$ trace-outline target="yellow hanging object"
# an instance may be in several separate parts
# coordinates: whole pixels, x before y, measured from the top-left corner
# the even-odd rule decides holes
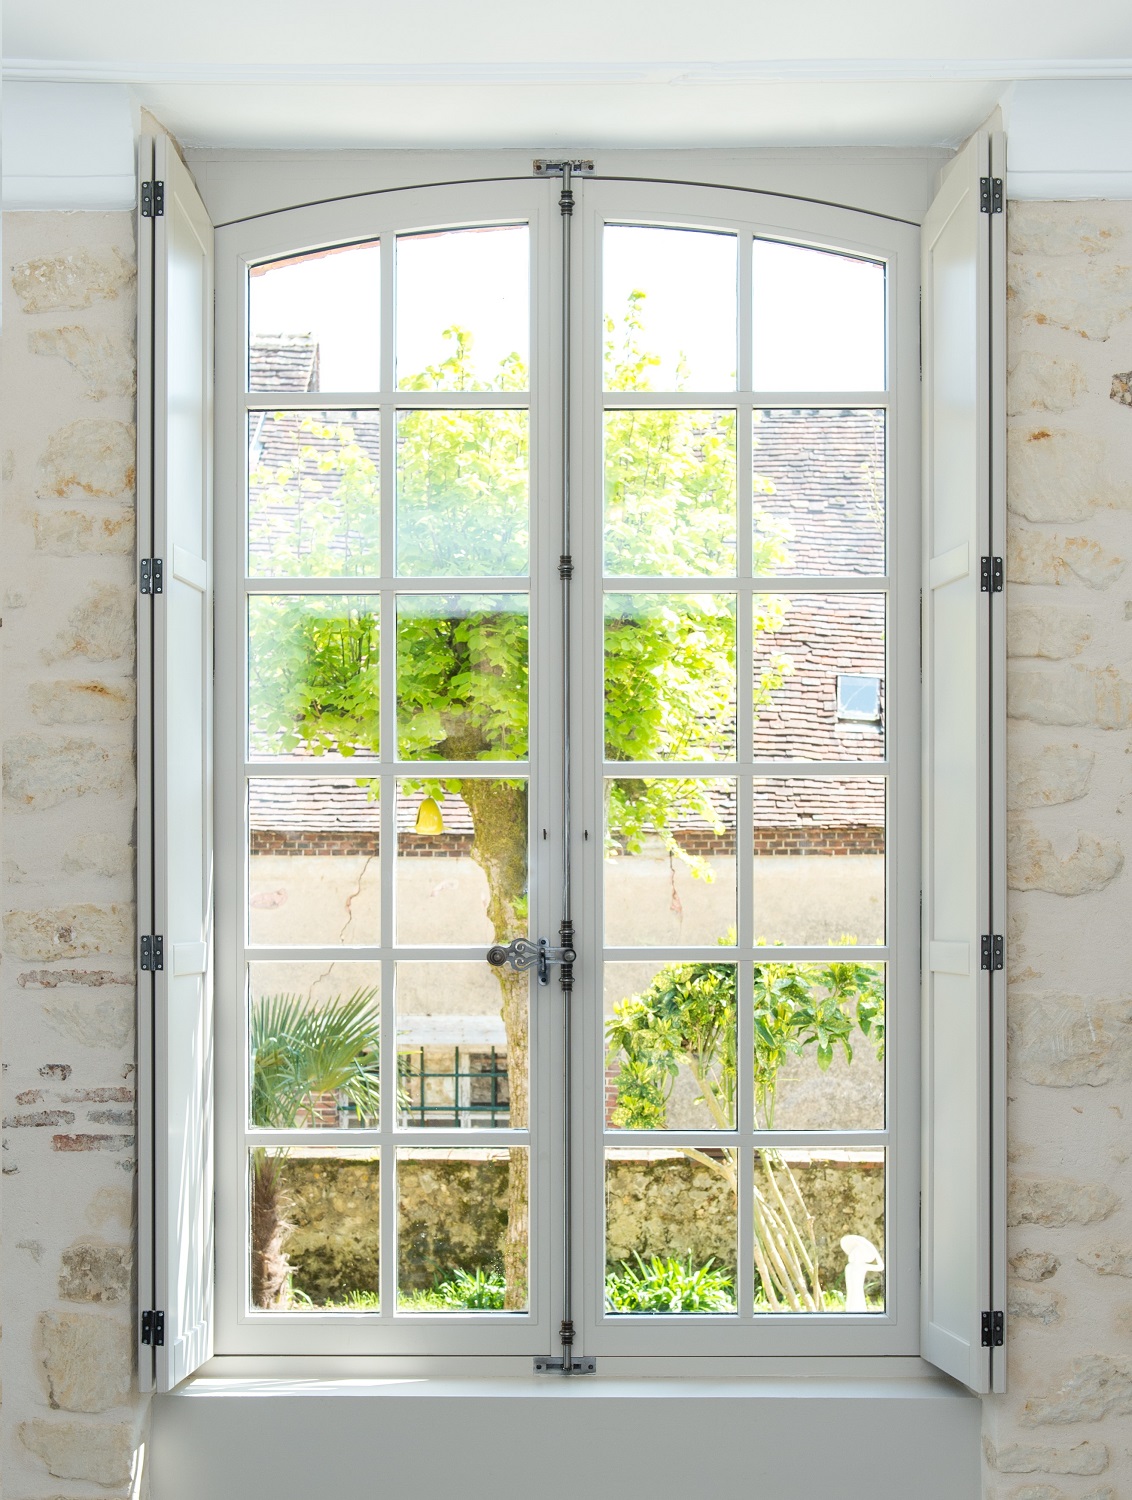
[[[415,832],[419,835],[434,836],[444,832],[444,825],[439,805],[433,797],[425,797],[419,807],[415,825]]]

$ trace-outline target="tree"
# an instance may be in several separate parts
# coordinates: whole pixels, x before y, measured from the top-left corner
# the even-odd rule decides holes
[[[664,1130],[668,1123],[668,1105],[677,1079],[684,1070],[693,1078],[707,1128],[728,1129],[736,1125],[738,1071],[736,969],[733,963],[721,961],[666,965],[641,994],[620,1001],[607,1025],[608,1059],[619,1068],[612,1124],[629,1129]],[[848,959],[813,964],[761,962],[754,967],[754,1096],[756,1129],[773,1130],[780,1069],[789,1058],[813,1051],[820,1069],[828,1069],[838,1048],[851,1063],[855,1030],[884,1052],[884,1000],[882,968]],[[762,1295],[770,1310],[819,1311],[825,1306],[814,1225],[797,1178],[780,1152],[765,1147],[758,1151],[754,1201],[754,1252]],[[696,1161],[738,1190],[738,1154],[732,1149],[710,1151],[680,1146],[680,1153]]]
[[[321,1095],[336,1095],[366,1119],[376,1118],[379,1108],[380,1025],[376,989],[367,989],[314,1006],[304,996],[286,995],[265,997],[252,1002],[250,1043],[252,1057],[251,1124],[267,1129],[287,1129],[315,1122]],[[255,1148],[252,1157],[251,1290],[253,1306],[267,1308],[287,1305],[290,1272],[283,1242],[289,1227],[286,1217],[285,1149]]]
[[[397,706],[399,755],[421,762],[420,789],[462,795],[475,828],[472,854],[486,874],[489,918],[497,942],[527,934],[527,812],[525,786],[511,779],[429,779],[427,761],[524,759],[528,750],[527,618],[523,594],[462,594],[403,599],[397,625]],[[518,576],[528,568],[526,413],[490,407],[402,412],[396,430],[398,570],[412,576]],[[730,758],[735,752],[736,621],[727,591],[682,594],[626,591],[606,599],[606,755],[613,761]],[[605,437],[607,567],[627,577],[723,576],[734,571],[736,508],[734,413],[642,409],[608,413]],[[257,749],[362,755],[376,753],[378,742],[377,619],[365,599],[307,596],[258,599],[251,618],[251,737]],[[308,415],[296,464],[255,477],[251,529],[274,575],[376,572],[378,472],[350,424]],[[682,850],[673,832],[677,819],[694,814],[723,831],[704,783],[691,778],[612,778],[606,794],[606,839],[634,854],[651,832],[706,879],[711,871]],[[525,389],[528,374],[517,355],[509,356],[489,383],[475,371],[471,335],[453,328],[451,354],[407,383],[410,390]],[[527,1125],[528,981],[497,969],[507,1041],[512,1124]],[[646,390],[655,358],[642,348],[641,293],[636,292],[621,323],[606,320],[607,363],[615,390]],[[508,1307],[526,1303],[527,1188],[525,1169],[512,1171],[508,1241],[504,1256]],[[757,511],[754,560],[757,572],[781,572],[789,560],[785,528]],[[769,653],[753,686],[756,707],[766,703],[789,669],[787,661]],[[786,618],[784,598],[757,596],[754,627],[772,633]],[[282,528],[273,517],[284,499],[301,517]]]

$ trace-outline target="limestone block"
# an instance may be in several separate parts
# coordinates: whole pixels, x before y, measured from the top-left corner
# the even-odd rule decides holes
[[[1064,858],[1058,856],[1050,840],[1043,837],[1030,824],[1016,819],[1008,827],[1007,852],[1007,879],[1009,888],[1018,891],[1041,890],[1064,896],[1072,896],[1099,891],[1109,885],[1122,870],[1124,861],[1121,849],[1113,840],[1102,840],[1083,833],[1078,834],[1076,848]]]
[[[118,903],[105,904],[83,903],[55,909],[13,910],[4,913],[4,944],[6,953],[19,958],[49,962],[98,954],[133,955],[133,907]]]
[[[34,258],[12,267],[11,284],[25,314],[58,310],[86,308],[101,300],[116,300],[134,282],[135,268],[116,247],[81,249],[68,254]]]
[[[1025,1426],[1052,1425],[1099,1421],[1109,1415],[1126,1415],[1132,1412],[1132,1362],[1116,1359],[1100,1354],[1089,1354],[1074,1359],[1068,1374],[1054,1392],[1025,1401],[1019,1413],[1019,1419]]]
[[[1049,745],[1034,753],[1011,752],[1007,758],[1007,806],[1014,811],[1044,806],[1058,805],[1081,798],[1087,792],[1095,758],[1094,753],[1075,744],[1068,745]]]
[[[1114,327],[1126,318],[1132,305],[1132,264],[1124,264],[1112,259],[1099,259],[1088,266],[1087,274],[1077,258],[1066,256],[1058,259],[1020,259],[1011,257],[1008,264],[1008,295],[1012,300],[1012,320],[1015,325],[1027,323],[1064,329],[1088,340],[1103,341],[1108,339]]]
[[[75,985],[99,988],[109,985],[133,987],[135,981],[133,973],[122,973],[110,970],[97,970],[65,968],[48,970],[44,969],[24,971],[17,976],[17,984],[22,988],[45,989],[55,989],[61,986]],[[58,1077],[65,1081],[72,1069],[64,1064],[52,1064],[48,1072],[40,1070],[42,1076]]]
[[[1058,1475],[1094,1476],[1103,1473],[1108,1466],[1109,1458],[1107,1447],[1102,1443],[1085,1440],[1069,1448],[1023,1444],[1007,1444],[996,1451],[991,1444],[984,1442],[984,1449],[989,1464],[1003,1473],[1042,1473]]]
[[[1082,367],[1072,360],[1055,358],[1024,349],[1017,355],[1008,372],[1007,392],[1008,414],[1016,417],[1034,411],[1063,412],[1076,406],[1078,396],[1086,392],[1087,382]]]
[[[135,641],[135,597],[133,591],[111,584],[103,583],[92,586],[68,616],[68,628],[59,633],[53,646],[42,653],[48,663],[81,656],[94,661],[132,661]]]
[[[1079,205],[1071,202],[1039,202],[1015,201],[1008,206],[1008,245],[1011,256],[1081,256],[1090,258],[1123,248],[1124,226],[1118,213],[1111,212],[1105,203]],[[1083,275],[1092,272],[1090,266],[1080,268]]]
[[[1078,1254],[1077,1259],[1081,1264],[1087,1266],[1101,1275],[1114,1275],[1122,1277],[1132,1277],[1132,1243],[1111,1241],[1097,1244],[1090,1249]]]
[[[1094,589],[1105,589],[1123,573],[1126,564],[1124,560],[1108,552],[1093,540],[1078,536],[1066,536],[1033,531],[1019,526],[1009,528],[1006,564],[1007,581],[1014,583],[1064,585],[1076,580]]]
[[[73,367],[85,383],[87,396],[95,401],[114,396],[133,397],[136,387],[133,342],[129,337],[75,324],[33,330],[28,337],[28,345],[31,352],[38,355],[60,357]]]
[[[98,514],[76,509],[35,512],[31,518],[36,549],[51,556],[108,555],[132,555],[134,551],[134,512],[118,506]]]
[[[69,737],[64,738],[28,734],[13,737],[5,746],[3,777],[4,797],[11,805],[38,811],[93,793],[111,793],[118,796],[128,796],[134,792],[132,750],[125,745],[110,747],[88,738]]]
[[[1008,1224],[1012,1227],[1028,1224],[1061,1227],[1071,1224],[1086,1224],[1101,1221],[1114,1211],[1120,1200],[1105,1184],[1058,1177],[1035,1177],[1014,1176],[1010,1181],[1008,1193]]]
[[[1115,505],[1118,496],[1106,471],[1104,446],[1093,436],[1073,431],[1030,426],[1010,429],[1007,436],[1007,500],[1010,511],[1034,522],[1074,521],[1084,519],[1099,507]]]
[[[1024,605],[1014,604],[1007,613],[1007,649],[1009,657],[1018,658],[1033,657],[1057,660],[1078,655],[1092,637],[1093,622],[1090,616],[1082,612],[1068,610],[1058,605]]]
[[[1008,1023],[1008,1054],[1010,1074],[1032,1084],[1059,1087],[1082,1085],[1097,1086],[1132,1078],[1132,1000],[1099,1000],[1059,993],[1014,993],[1010,997]]]
[[[34,681],[28,689],[29,705],[34,716],[43,723],[56,725],[122,721],[133,718],[136,706],[136,692],[133,682],[128,680],[113,681],[72,679]]]
[[[61,992],[43,1005],[45,1019],[58,1033],[84,1046],[95,1049],[120,1049],[130,1045],[134,1035],[134,999],[132,993],[109,996],[93,1000],[83,996]]]
[[[133,848],[122,838],[111,834],[97,833],[87,833],[77,837],[64,854],[63,867],[66,872],[80,874],[88,873],[111,877],[130,874],[133,868]]]
[[[59,1296],[66,1301],[109,1305],[129,1303],[132,1283],[132,1249],[126,1245],[107,1245],[100,1243],[77,1243],[63,1250],[58,1284]]]
[[[1010,1258],[1009,1264],[1012,1275],[1018,1280],[1033,1283],[1045,1281],[1054,1275],[1060,1266],[1060,1258],[1049,1252],[1024,1250]]]
[[[68,1312],[44,1312],[40,1318],[43,1359],[51,1402],[54,1407],[69,1411],[101,1413],[127,1401],[130,1395],[132,1371],[132,1330],[126,1321],[94,1313]]]
[[[1061,1321],[1064,1300],[1060,1293],[1050,1288],[1039,1288],[1025,1282],[1011,1283],[1008,1290],[1007,1311],[1011,1318],[1024,1319],[1046,1325]]]
[[[35,1419],[20,1424],[19,1435],[25,1447],[41,1459],[54,1477],[89,1481],[106,1487],[128,1485],[131,1480],[135,1442],[134,1426],[131,1422],[99,1423]]]
[[[74,421],[53,434],[40,460],[37,495],[65,498],[80,494],[101,498],[112,498],[132,493],[136,477],[136,438],[133,424],[115,420],[85,418]]]
[[[1090,725],[1105,729],[1125,729],[1132,723],[1132,685],[1112,667],[1091,668],[1072,663],[1050,667],[1013,666],[1007,676],[1007,712],[1009,717],[1047,725],[1079,726]]]

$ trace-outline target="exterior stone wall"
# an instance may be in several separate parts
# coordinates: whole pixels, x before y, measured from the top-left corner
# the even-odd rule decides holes
[[[1128,773],[1132,748],[1132,413],[1127,404],[1132,362],[1132,203],[1016,203],[1009,208],[1008,558],[1009,993],[1009,1392],[984,1404],[987,1500],[1125,1500],[1132,1495],[1132,1065],[1132,942],[1124,819],[1132,810]]]
[[[4,224],[3,462],[4,499],[2,563],[3,735],[3,1194],[7,1232],[1,1279],[5,1337],[4,1487],[6,1500],[145,1493],[135,1472],[146,1410],[133,1377],[133,1234],[135,1158],[134,829],[134,409],[135,249],[131,214],[8,214]]]

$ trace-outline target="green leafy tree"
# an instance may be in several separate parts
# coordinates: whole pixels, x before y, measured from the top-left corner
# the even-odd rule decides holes
[[[528,751],[528,624],[523,594],[462,594],[402,596],[396,629],[398,751],[422,765],[418,788],[460,794],[470,810],[474,831],[473,856],[487,876],[489,918],[496,940],[504,943],[527,931],[527,811],[525,786],[509,779],[429,778],[428,761],[524,759]],[[396,453],[398,571],[407,576],[518,576],[528,568],[526,413],[483,407],[402,412],[396,434],[383,433],[384,451]],[[660,594],[627,590],[610,596],[606,609],[606,754],[613,761],[729,758],[735,753],[736,622],[728,593]],[[720,412],[670,409],[610,413],[606,433],[606,566],[628,577],[723,576],[733,571],[737,537],[734,415]],[[372,756],[378,749],[378,620],[372,598],[284,595],[256,599],[250,619],[251,739],[255,751]],[[377,574],[379,486],[376,465],[351,424],[305,417],[291,464],[253,474],[252,551],[262,572],[276,576]],[[695,778],[612,778],[606,801],[606,845],[634,854],[653,833],[704,879],[712,872],[681,849],[672,829],[692,815],[723,832],[718,813]],[[470,334],[452,328],[450,355],[406,382],[407,390],[525,390],[529,376],[518,355],[508,356],[489,382],[476,371]],[[512,1124],[528,1124],[528,986],[526,977],[497,970],[507,1042]],[[641,293],[633,293],[624,319],[606,321],[607,366],[613,390],[645,390],[656,359],[644,348]],[[525,1171],[512,1171],[504,1266],[508,1307],[526,1306],[527,1183]],[[789,566],[787,532],[764,512],[755,513],[755,571],[773,575]],[[768,701],[790,668],[782,656],[764,652],[754,689],[756,709]],[[754,629],[773,633],[786,617],[783,596],[756,597]]]
[[[735,1128],[738,1084],[736,967],[728,961],[667,964],[642,993],[618,1002],[607,1025],[608,1062],[617,1069],[613,1125],[626,1129],[665,1130],[673,1089],[682,1073],[692,1077],[706,1128]],[[884,1000],[882,967],[847,959],[820,963],[759,962],[754,968],[754,1096],[756,1129],[773,1130],[780,1071],[788,1060],[812,1053],[820,1070],[828,1069],[837,1050],[851,1063],[854,1033],[859,1033],[884,1055]],[[763,1299],[771,1310],[820,1311],[825,1305],[814,1225],[798,1179],[780,1152],[765,1147],[758,1150],[754,1202],[755,1260]],[[738,1190],[738,1153],[731,1148],[713,1152],[685,1146],[678,1149]]]

